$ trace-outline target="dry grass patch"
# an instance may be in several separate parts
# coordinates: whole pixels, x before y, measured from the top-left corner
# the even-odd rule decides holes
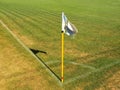
[[[55,83],[56,83],[53,78],[53,77],[50,76],[46,70],[41,67],[40,64],[18,43],[17,42],[7,31],[2,31],[5,30],[4,28],[0,27],[0,51],[1,49],[0,54],[0,90],[27,90],[25,89],[30,90],[46,90],[55,88],[55,90],[57,89],[59,90],[60,88],[60,87],[58,88]],[[52,82],[52,84],[50,83],[48,82]]]
[[[18,45],[20,44],[15,44],[14,39],[12,41],[12,35],[9,39],[9,35],[8,33],[1,30],[0,35],[1,33],[0,39],[1,37],[0,41],[1,45],[0,50],[1,48],[0,55],[0,89],[3,90],[7,90],[7,88],[12,90],[18,88],[18,89],[21,88],[19,89],[33,88],[33,90],[36,88],[42,88],[43,85],[47,85],[47,81],[45,80],[44,79],[35,68],[37,67],[34,66],[34,62],[31,62],[32,58],[33,59],[35,58],[30,57],[29,53],[28,53],[25,51],[21,52],[20,48],[21,49],[24,49]],[[19,46],[16,46],[17,45]],[[24,86],[26,87],[23,87]]]
[[[115,73],[112,77],[107,80],[107,83],[106,88],[109,88],[107,89],[111,88],[115,88],[115,90],[119,90],[120,88],[120,71],[119,71]]]
[[[21,37],[20,35],[21,40],[27,45],[31,46],[35,43],[34,42],[32,39],[22,35]]]

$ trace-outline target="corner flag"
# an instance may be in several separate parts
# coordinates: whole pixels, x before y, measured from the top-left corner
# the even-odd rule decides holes
[[[64,78],[64,33],[68,35],[68,36],[72,36],[76,34],[78,31],[74,25],[70,22],[64,14],[62,11],[62,29],[61,38],[62,36],[61,41],[62,39],[61,44],[61,80],[63,84]]]
[[[70,22],[64,14],[62,11],[62,31],[69,36],[76,34],[78,31],[76,27]]]

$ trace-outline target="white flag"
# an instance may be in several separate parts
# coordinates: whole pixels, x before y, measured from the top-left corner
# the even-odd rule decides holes
[[[62,11],[62,31],[69,36],[72,35],[76,34],[78,31],[74,25],[70,22],[64,14]]]

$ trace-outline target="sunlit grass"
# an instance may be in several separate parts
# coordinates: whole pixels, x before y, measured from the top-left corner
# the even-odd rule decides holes
[[[103,0],[99,1],[99,0],[94,1],[86,0],[70,0],[72,1],[64,0],[59,1],[51,0],[53,1],[46,0],[22,1],[24,0],[19,1],[15,0],[9,1],[11,0],[0,1],[0,18],[20,39],[28,48],[43,51],[47,53],[47,54],[42,53],[38,53],[37,56],[41,58],[60,78],[61,76],[61,40],[61,12],[64,11],[70,21],[77,27],[79,31],[75,38],[65,36],[65,82],[80,76],[83,74],[87,75],[87,72],[92,72],[97,69],[99,69],[105,66],[120,60],[120,25],[119,17],[120,2],[111,0],[107,1]],[[92,73],[91,76],[86,76],[85,78],[81,78],[73,81],[71,85],[65,85],[65,88],[77,87],[82,88],[88,90],[94,89],[102,87],[103,83],[107,83],[106,82],[108,78],[104,82],[100,81],[105,78],[105,74],[110,72],[112,70],[110,66],[107,69]],[[21,62],[20,60],[20,64],[29,63],[25,59],[30,57],[24,57],[24,54]],[[33,86],[25,85],[24,84],[23,88],[29,89]],[[7,43],[12,43],[10,42],[2,43],[1,48],[5,47]],[[8,39],[11,36],[4,36],[7,38],[2,39],[1,43],[2,42]],[[18,51],[28,53],[23,48]],[[16,50],[19,46],[20,48],[19,44],[15,44]],[[42,69],[38,65],[37,70]],[[115,73],[120,70],[116,69]],[[19,54],[19,52],[15,52],[15,54]],[[28,66],[31,70],[31,66],[28,65]],[[118,64],[118,62],[117,68],[120,68]],[[98,85],[94,85],[96,82]],[[34,61],[32,59],[31,63]],[[27,64],[25,65],[27,69]],[[114,70],[114,65],[112,67]],[[83,83],[86,85],[84,87]],[[48,83],[48,87],[50,87]],[[51,62],[51,64],[48,63]],[[86,80],[87,77],[87,82]]]

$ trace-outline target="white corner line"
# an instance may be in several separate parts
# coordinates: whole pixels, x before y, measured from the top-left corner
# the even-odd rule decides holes
[[[98,69],[94,70],[82,75],[79,75],[73,78],[67,80],[64,84],[68,84],[74,81],[78,80],[82,78],[86,78],[87,77],[93,73],[99,72],[103,70],[111,67],[117,64],[120,64],[120,61],[116,61],[118,62],[115,62],[105,66],[106,67],[102,67]]]

